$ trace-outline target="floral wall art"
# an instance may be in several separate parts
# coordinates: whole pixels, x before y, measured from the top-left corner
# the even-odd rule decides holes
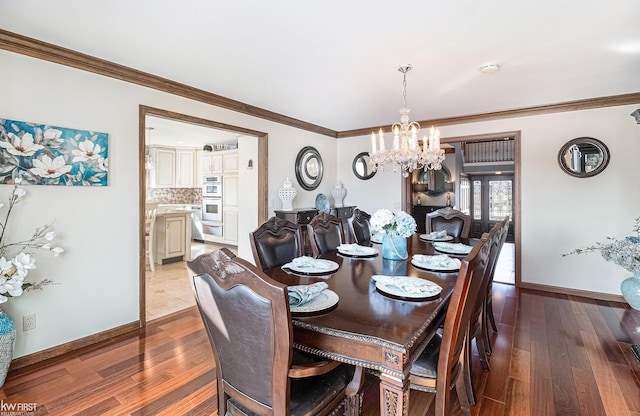
[[[106,186],[108,177],[108,133],[102,133],[13,120],[0,119],[0,183],[14,183],[16,178],[21,178],[23,184],[78,186]]]

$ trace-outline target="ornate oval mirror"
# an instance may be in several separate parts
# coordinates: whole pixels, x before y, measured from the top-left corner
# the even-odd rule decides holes
[[[425,185],[426,189],[423,193],[432,196],[440,195],[447,191],[445,187],[450,180],[450,173],[446,167],[442,166],[441,170],[425,170],[418,175],[418,183]]]
[[[352,168],[354,175],[358,178],[363,180],[367,180],[371,178],[377,173],[373,170],[374,166],[371,160],[370,156],[368,152],[361,152],[354,157],[352,164]]]
[[[297,181],[304,190],[313,190],[317,188],[322,180],[323,172],[323,164],[322,159],[318,151],[314,147],[306,146],[298,153],[295,164],[296,174]]]
[[[597,175],[605,169],[609,162],[609,151],[605,144],[599,140],[589,137],[580,137],[569,141],[561,148],[558,154],[558,162],[563,171],[572,176],[582,178]]]

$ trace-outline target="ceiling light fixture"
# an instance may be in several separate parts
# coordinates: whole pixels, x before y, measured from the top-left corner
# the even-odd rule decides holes
[[[438,170],[442,167],[441,163],[445,159],[444,150],[440,148],[440,131],[431,127],[429,138],[424,137],[421,146],[418,140],[419,123],[409,121],[409,114],[410,110],[407,106],[406,97],[406,74],[413,66],[405,65],[398,68],[403,75],[403,108],[399,110],[401,114],[400,123],[395,123],[391,126],[394,136],[392,149],[386,150],[382,128],[377,138],[374,132],[371,137],[372,148],[371,159],[374,171],[389,169],[395,172],[401,170],[403,177],[408,177],[413,170],[422,169]]]
[[[495,63],[488,63],[484,65],[482,65],[479,69],[479,71],[484,74],[488,74],[496,72],[500,69],[499,65]]]

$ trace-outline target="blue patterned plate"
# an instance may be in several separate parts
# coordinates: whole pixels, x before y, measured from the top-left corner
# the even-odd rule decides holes
[[[315,203],[315,205],[316,209],[320,212],[330,213],[330,206],[329,201],[326,195],[325,195],[321,193],[316,196]]]

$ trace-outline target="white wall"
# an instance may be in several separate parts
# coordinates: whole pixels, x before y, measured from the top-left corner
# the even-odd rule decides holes
[[[539,284],[611,294],[620,294],[619,285],[629,274],[625,269],[603,260],[599,254],[563,257],[562,254],[597,241],[603,241],[605,236],[620,237],[630,235],[634,219],[640,215],[640,194],[638,187],[640,176],[637,159],[640,154],[640,127],[630,115],[639,105],[623,106],[552,114],[440,127],[442,138],[521,130],[522,246],[522,281]],[[365,136],[338,141],[338,153],[340,160],[338,175],[343,179],[352,198],[348,203],[362,206],[371,211],[380,208],[380,203],[374,203],[370,200],[380,195],[388,195],[386,207],[392,206],[400,200],[399,185],[378,174],[370,181],[359,181],[351,172],[350,162],[357,153],[369,150],[370,138]],[[604,172],[592,178],[575,178],[564,173],[557,164],[557,155],[562,145],[571,139],[585,136],[594,137],[604,142],[610,150],[611,160]]]
[[[60,283],[0,305],[17,323],[18,333],[14,357],[19,357],[138,320],[139,275],[138,196],[138,108],[141,104],[269,133],[269,201],[277,200],[277,190],[288,175],[295,184],[294,163],[297,152],[305,145],[315,145],[325,160],[325,177],[318,191],[328,193],[336,182],[335,139],[207,105],[180,97],[55,64],[0,50],[0,77],[3,81],[3,97],[0,101],[0,117],[4,118],[105,132],[109,134],[109,186],[101,188],[77,187],[33,186],[27,187],[28,197],[12,218],[12,235],[19,237],[30,236],[36,227],[54,220],[60,244],[67,250],[62,257],[53,259],[41,254],[37,257],[39,268],[28,277],[38,280],[47,276]],[[240,226],[239,253],[251,259],[248,238],[242,238],[254,224],[243,222]],[[37,329],[25,333],[21,331],[22,315],[37,314]],[[302,192],[300,188],[297,203],[313,206],[316,192]],[[0,186],[0,201],[6,202],[12,187]],[[243,205],[239,208],[242,216],[256,208]],[[240,160],[241,166],[246,166],[246,160]]]

